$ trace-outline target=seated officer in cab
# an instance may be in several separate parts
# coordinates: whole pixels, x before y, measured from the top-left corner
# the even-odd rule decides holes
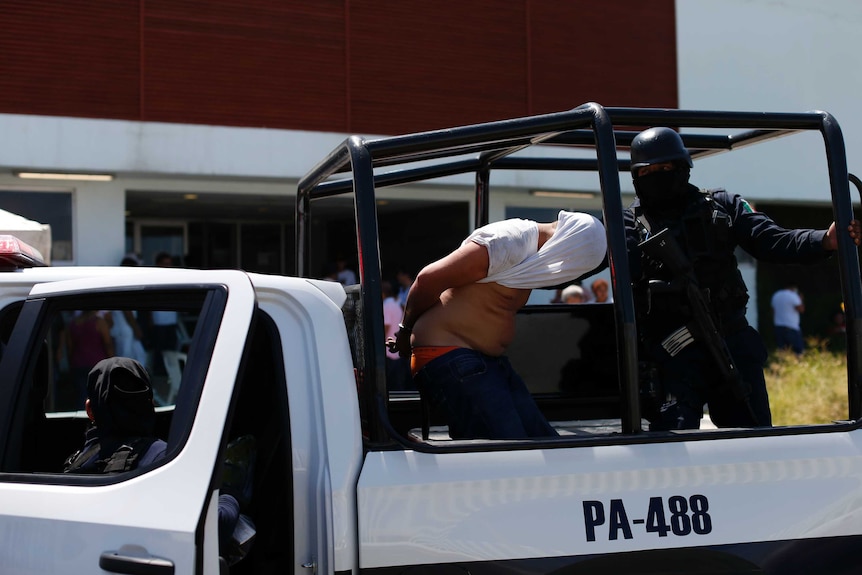
[[[755,211],[743,198],[722,189],[702,190],[688,182],[693,162],[679,134],[670,128],[658,127],[642,131],[631,142],[631,170],[637,200],[623,213],[640,342],[640,361],[648,377],[651,402],[644,408],[653,430],[699,429],[704,404],[708,404],[711,418],[717,427],[771,426],[771,414],[763,370],[767,352],[759,335],[746,320],[746,308],[749,297],[734,251],[738,246],[759,260],[775,263],[815,263],[825,260],[838,246],[838,231],[834,222],[827,230],[782,228],[765,214]],[[859,221],[853,220],[846,231],[858,246],[862,237]]]
[[[64,466],[64,473],[89,474],[120,473],[155,463],[166,455],[167,443],[155,436],[155,413],[152,388],[148,372],[138,361],[125,357],[111,357],[98,362],[90,372],[88,378],[85,408],[92,423],[86,432],[84,446],[67,459]],[[250,435],[233,440],[227,449],[226,470],[218,501],[218,525],[220,554],[232,564],[243,558],[249,550],[255,538],[254,525],[250,518],[241,513],[241,507],[247,506],[251,495],[251,484],[255,453],[254,440]]]
[[[154,435],[156,421],[153,400],[153,391],[147,371],[138,361],[125,357],[111,357],[98,362],[88,375],[85,409],[92,423],[86,432],[84,446],[67,459],[63,470],[67,473],[118,473],[153,463],[164,456],[168,444]]]

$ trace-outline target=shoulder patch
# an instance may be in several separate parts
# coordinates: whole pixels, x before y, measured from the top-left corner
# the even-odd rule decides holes
[[[744,199],[740,198],[740,202],[745,213],[752,213],[755,211],[749,203]]]

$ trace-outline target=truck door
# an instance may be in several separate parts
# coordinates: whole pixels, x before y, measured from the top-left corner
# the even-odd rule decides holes
[[[21,310],[0,362],[0,564],[4,573],[102,573],[181,574],[218,573],[217,502],[224,427],[255,304],[254,293],[247,276],[241,272],[164,270],[160,273],[110,274],[97,278],[46,283],[35,286]],[[63,473],[65,459],[82,446],[89,421],[83,403],[88,365],[104,354],[116,354],[121,344],[118,328],[124,319],[139,324],[130,332],[143,346],[140,360],[150,374],[156,413],[155,437],[167,443],[163,456],[151,464],[111,473]],[[112,348],[104,350],[105,340],[84,330],[95,326],[95,333],[109,325]]]

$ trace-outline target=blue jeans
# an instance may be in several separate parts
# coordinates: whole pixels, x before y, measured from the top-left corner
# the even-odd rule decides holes
[[[779,349],[791,349],[798,355],[802,353],[804,349],[804,343],[801,331],[782,326],[774,326],[776,346]]]
[[[434,405],[444,405],[448,418],[449,434],[452,439],[517,439],[531,437],[551,437],[559,435],[543,416],[522,379],[512,368],[507,357],[492,357],[467,348],[458,348],[430,361],[415,375],[415,382],[427,400]]]

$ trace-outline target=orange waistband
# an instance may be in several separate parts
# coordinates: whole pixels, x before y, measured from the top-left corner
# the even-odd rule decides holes
[[[429,362],[449,352],[459,348],[459,346],[417,346],[412,348],[411,361],[411,371],[414,376]]]

